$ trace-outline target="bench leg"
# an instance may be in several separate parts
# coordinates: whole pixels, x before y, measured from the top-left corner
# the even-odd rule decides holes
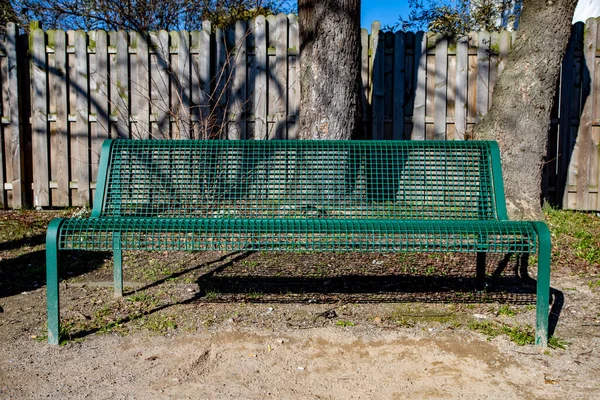
[[[47,315],[48,343],[55,345],[59,344],[60,340],[59,334],[60,330],[59,288],[58,275],[58,243],[57,243],[60,225],[63,220],[57,219],[53,219],[49,225],[46,237],[46,272],[47,288]]]
[[[477,253],[476,276],[476,291],[483,291],[485,288],[485,283],[486,261],[486,254],[488,253],[482,252]]]
[[[534,226],[538,234],[538,266],[537,289],[536,316],[536,331],[535,342],[538,347],[547,347],[548,339],[549,304],[550,286],[551,243],[550,233],[546,225],[540,222],[533,222]]]
[[[119,298],[123,296],[123,287],[122,260],[121,237],[121,233],[113,233],[113,251],[114,273],[114,297]]]

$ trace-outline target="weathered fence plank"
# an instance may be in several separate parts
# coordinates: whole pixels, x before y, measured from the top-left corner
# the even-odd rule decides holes
[[[69,175],[69,148],[68,144],[69,140],[68,131],[68,92],[66,76],[67,76],[67,39],[64,31],[57,30],[48,32],[49,35],[53,34],[54,40],[54,61],[53,72],[49,77],[51,94],[50,99],[50,107],[55,116],[55,121],[51,122],[51,172],[51,180],[56,188],[52,193],[52,205],[59,206],[67,206],[70,204],[69,185],[69,180],[63,178]]]
[[[568,171],[570,162],[571,150],[571,113],[572,101],[570,101],[574,92],[574,82],[575,42],[573,39],[567,47],[562,66],[562,72],[560,80],[560,105],[559,116],[558,165],[557,194],[562,197],[558,200],[567,205],[569,194],[568,196],[569,175]],[[575,37],[577,27],[572,27],[572,37]]]
[[[435,61],[435,85],[434,128],[434,140],[442,140],[446,139],[447,93],[448,79],[447,75],[448,69],[448,43],[446,39],[440,37],[437,40],[435,50],[436,48]]]
[[[583,59],[583,46],[584,28],[583,24],[576,24],[573,34],[575,47],[573,52],[578,56],[573,58],[573,70],[574,72],[572,97],[567,100],[572,102],[569,112],[569,135],[568,133],[569,142],[567,150],[564,154],[569,157],[567,206],[573,209],[577,209],[577,180],[580,145],[577,139],[579,134],[579,123],[583,106],[581,102],[583,99],[585,83],[585,62]],[[572,120],[578,121],[575,124],[571,123]]]
[[[593,172],[597,174],[597,164],[598,160],[593,157],[591,153],[597,150],[597,145],[593,146],[592,135],[594,94],[589,86],[584,88],[584,97],[586,97],[581,114],[579,132],[577,139],[578,150],[577,165],[577,188],[576,207],[580,210],[591,210],[590,197],[591,172],[592,164],[596,164]],[[586,24],[583,39],[584,67],[584,72],[590,77],[594,77],[596,51],[597,25],[595,19],[589,19]]]
[[[117,93],[115,104],[116,116],[116,132],[118,138],[130,138],[129,121],[129,97],[130,93],[129,86],[129,73],[128,75],[129,54],[128,34],[124,31],[118,31],[116,34],[116,60],[117,64],[116,75],[116,83],[114,87]]]
[[[188,139],[192,138],[190,127],[190,114],[191,100],[190,91],[191,87],[190,83],[190,39],[187,31],[180,31],[177,36],[178,42],[176,81],[177,87],[178,116],[178,121],[179,135],[180,139]]]
[[[76,80],[75,78],[76,98],[76,118],[75,129],[73,133],[76,144],[73,154],[76,161],[76,167],[74,175],[77,179],[77,194],[79,198],[78,203],[82,205],[89,205],[90,197],[89,156],[89,138],[88,115],[89,111],[88,100],[88,67],[87,44],[87,34],[83,31],[78,29],[75,33]]]
[[[266,20],[264,16],[258,16],[255,21],[254,31],[255,49],[255,65],[254,80],[255,82],[253,95],[254,107],[254,139],[269,139],[267,129],[267,68],[268,64],[267,33]]]
[[[90,84],[91,104],[90,113],[94,115],[96,120],[93,124],[94,128],[91,133],[92,153],[91,161],[92,163],[92,179],[96,181],[98,166],[102,143],[106,139],[110,137],[109,114],[110,110],[108,94],[109,83],[108,68],[108,36],[106,31],[97,31],[95,41],[94,68],[90,66],[90,74],[92,81]]]
[[[98,128],[97,120],[98,108],[96,104],[94,104],[97,93],[97,83],[96,79],[97,69],[97,61],[95,44],[96,42],[98,31],[88,32],[89,40],[87,52],[88,52],[88,74],[89,95],[88,138],[90,146],[89,153],[89,159],[90,163],[89,167],[90,171],[90,179],[95,180],[97,176],[99,156],[97,145],[97,132]],[[90,187],[95,187],[95,182],[90,182]],[[93,202],[93,194],[90,194],[90,198]]]
[[[194,124],[194,138],[201,139],[205,139],[209,138],[211,125],[210,99],[211,89],[210,66],[212,62],[210,44],[210,24],[205,22],[203,25],[203,30],[199,32],[192,32],[192,93],[192,102],[194,105],[193,115],[197,121]]]
[[[13,192],[8,190],[10,186],[9,181],[12,175],[12,171],[6,171],[12,163],[10,152],[12,145],[11,128],[5,124],[0,124],[0,207],[4,208],[11,205],[8,198]],[[5,57],[6,53],[7,43],[10,32],[7,31],[7,35],[3,41],[0,37],[0,92],[1,96],[0,101],[0,117],[3,122],[10,118],[10,115],[4,116],[6,110],[10,110],[10,105],[9,101],[10,95],[8,76],[9,74],[7,57]],[[13,51],[14,56],[16,60],[16,51]],[[20,139],[16,144],[21,145]]]
[[[215,71],[213,97],[213,112],[215,119],[213,130],[215,137],[224,138],[226,123],[225,116],[227,105],[227,91],[229,87],[228,83],[231,69],[231,67],[228,63],[227,47],[225,33],[222,28],[217,28],[215,34]]]
[[[404,32],[396,32],[394,36],[394,59],[393,82],[393,114],[392,137],[395,140],[405,139],[404,135],[405,135],[405,83],[404,79],[405,71],[405,36]]]
[[[293,14],[289,14],[288,17],[288,58],[288,67],[289,67],[287,88],[288,92],[288,110],[287,121],[288,139],[299,139],[298,134],[297,125],[300,101],[299,63],[299,51],[300,47],[299,40],[299,29],[297,17]]]
[[[12,208],[22,208],[26,204],[25,184],[23,132],[20,126],[19,94],[18,85],[17,45],[18,29],[14,23],[8,23],[6,29],[6,43],[5,47],[7,58],[7,72],[8,88],[9,94],[7,99],[9,115],[10,137],[10,147],[6,147],[11,153],[5,158],[12,166],[11,176],[6,175],[7,179],[11,184],[12,190]],[[4,204],[4,182],[2,182],[0,201]],[[7,161],[1,160],[0,161],[4,166]]]
[[[592,64],[594,68],[590,73],[592,82],[591,93],[592,98],[590,102],[592,103],[592,137],[591,135],[592,144],[590,162],[590,169],[589,173],[590,179],[590,201],[589,210],[600,210],[600,119],[600,19],[595,20],[596,25],[595,58]]]
[[[228,125],[228,138],[233,140],[238,139],[247,139],[245,118],[246,116],[246,85],[247,75],[246,66],[247,52],[246,39],[248,31],[246,22],[242,21],[237,21],[235,27],[235,45],[233,65],[233,84],[231,92],[232,96],[230,110],[229,112],[232,116],[231,121]]]
[[[425,140],[426,92],[427,57],[427,35],[422,32],[418,32],[415,36],[414,57],[414,68],[416,77],[415,88],[413,118],[413,125],[411,139],[416,140]]]
[[[131,84],[131,96],[132,130],[131,137],[137,139],[148,139],[150,130],[149,109],[149,94],[150,82],[149,75],[150,71],[149,66],[149,39],[147,35],[139,32],[131,32],[130,36],[132,52],[131,59],[131,71],[135,71],[132,75]]]
[[[33,102],[32,129],[33,133],[32,142],[32,157],[34,161],[33,168],[34,196],[34,207],[38,208],[50,206],[49,179],[48,128],[47,76],[46,47],[46,33],[41,29],[36,29],[32,32],[33,40],[32,58],[33,77],[32,75],[33,91],[32,96]]]
[[[464,140],[467,130],[467,107],[468,85],[469,55],[468,54],[469,49],[468,40],[469,39],[464,38],[457,40],[457,50],[456,57],[457,61],[456,76],[456,89],[455,112],[455,138],[458,140]]]
[[[478,33],[477,59],[476,102],[476,116],[475,123],[479,122],[486,113],[489,108],[489,100],[490,88],[489,84],[490,74],[490,58],[489,54],[490,46],[490,34],[484,31]]]
[[[372,68],[373,72],[371,77],[372,81],[371,101],[372,115],[372,139],[381,140],[385,139],[384,132],[384,112],[385,90],[385,71],[384,67],[385,49],[385,39],[384,34],[379,31],[380,26],[378,22],[372,25],[372,55],[373,59],[372,64]]]
[[[169,88],[169,71],[170,65],[169,36],[168,32],[161,30],[156,33],[151,33],[151,42],[155,51],[152,57],[154,74],[151,74],[151,88],[152,96],[151,113],[154,115],[156,123],[153,124],[152,135],[153,139],[166,139],[170,138],[170,125],[169,104],[170,104],[168,92]]]
[[[275,81],[274,83],[276,92],[275,97],[274,111],[275,117],[275,130],[274,134],[276,139],[287,139],[287,100],[288,92],[287,88],[288,60],[288,19],[285,14],[279,13],[275,20],[277,29],[275,43],[276,54],[275,65]],[[273,94],[270,90],[269,97],[272,97]]]
[[[370,83],[369,46],[369,32],[365,29],[361,29],[361,82],[362,88],[361,99],[361,103],[363,107],[363,113],[362,117],[363,121],[363,125],[365,132],[366,136],[370,130],[367,122],[371,120],[369,115],[370,107],[369,108]]]

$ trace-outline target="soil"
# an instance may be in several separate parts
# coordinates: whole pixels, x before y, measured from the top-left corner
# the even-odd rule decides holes
[[[591,250],[581,254],[582,241],[555,226],[552,285],[553,297],[551,321],[555,346],[542,351],[532,344],[535,296],[535,259],[488,257],[488,287],[484,293],[474,292],[474,257],[449,254],[338,254],[126,252],[124,262],[125,296],[113,298],[111,254],[67,252],[61,260],[61,319],[65,341],[61,346],[48,346],[45,341],[44,232],[50,217],[72,215],[78,211],[0,211],[0,399],[79,398],[104,399],[239,399],[283,398],[288,399],[456,398],[495,399],[600,399],[600,270],[595,257],[600,235],[600,218],[590,214]]]

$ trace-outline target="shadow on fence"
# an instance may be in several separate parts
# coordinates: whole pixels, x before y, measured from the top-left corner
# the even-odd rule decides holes
[[[5,136],[2,205],[22,204],[11,199],[22,185],[24,201],[39,207],[81,206],[91,201],[102,139],[112,137],[141,138],[222,138],[237,139],[296,138],[300,90],[298,74],[299,38],[296,17],[282,14],[245,23],[240,22],[230,29],[213,29],[208,25],[200,32],[156,32],[148,34],[133,32],[70,32],[33,30],[31,36],[19,35],[15,46],[19,51],[19,114],[22,142],[15,148]],[[362,30],[361,74],[364,138],[383,139],[466,139],[470,128],[487,111],[493,94],[492,88],[508,56],[513,34],[471,34],[471,40],[454,42],[428,33],[382,32],[378,23],[373,25],[371,35]],[[598,172],[597,144],[592,133],[597,127],[597,113],[590,101],[597,73],[587,67],[595,64],[597,43],[593,32],[599,21],[592,19],[585,24],[576,24],[563,64],[563,72],[553,112],[544,182],[545,197],[566,208],[597,209],[595,184]],[[23,152],[21,159],[10,158],[16,154],[15,149]],[[30,59],[26,58],[28,43],[32,45]],[[22,164],[22,173],[15,167]]]

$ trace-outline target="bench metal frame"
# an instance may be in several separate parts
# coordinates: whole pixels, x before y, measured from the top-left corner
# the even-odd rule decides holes
[[[49,225],[46,240],[48,343],[57,345],[60,340],[59,279],[58,273],[59,251],[73,249],[113,251],[115,298],[123,294],[122,252],[129,249],[130,233],[136,229],[143,235],[146,224],[161,232],[179,232],[181,221],[185,220],[190,234],[203,235],[213,232],[227,251],[234,248],[228,235],[236,229],[247,238],[246,250],[303,251],[292,242],[275,244],[266,240],[261,244],[258,239],[271,229],[276,229],[293,238],[295,234],[308,241],[309,236],[301,236],[308,225],[312,235],[326,235],[332,229],[337,229],[336,233],[347,234],[339,243],[317,243],[316,250],[351,251],[418,251],[477,252],[477,290],[484,290],[485,260],[487,252],[512,252],[516,250],[537,250],[538,271],[535,344],[546,348],[548,340],[548,319],[550,295],[550,269],[551,245],[550,232],[544,222],[508,221],[498,145],[494,142],[399,142],[423,152],[426,161],[432,151],[440,150],[450,154],[463,148],[481,146],[489,156],[489,160],[479,161],[489,167],[486,178],[491,178],[493,215],[484,221],[458,216],[461,221],[433,220],[429,217],[422,221],[412,215],[407,221],[389,215],[375,220],[369,208],[356,218],[352,216],[341,219],[319,219],[320,215],[293,219],[265,218],[261,215],[232,221],[212,217],[175,219],[157,215],[134,218],[130,216],[106,215],[107,204],[116,142],[123,146],[137,146],[139,141],[107,140],[103,143],[93,208],[90,219],[53,219]],[[262,144],[243,143],[238,145],[258,149],[256,154],[273,145],[275,149],[296,147],[300,153],[306,149],[337,149],[341,142],[315,141],[269,141]],[[383,245],[375,240],[376,247],[364,237],[368,233],[371,237],[388,238],[393,242],[408,235],[421,235],[431,241],[420,247],[418,240]],[[179,250],[211,250],[215,244],[173,242],[169,248]],[[368,152],[391,148],[390,141],[362,141],[355,145]],[[190,146],[191,141],[143,141],[145,146]],[[239,146],[232,141],[203,141],[202,146],[214,146],[216,150],[229,151],[230,146]],[[504,236],[496,243],[486,241],[495,234]],[[453,235],[459,238],[455,244],[442,240]],[[137,249],[157,250],[154,245],[140,246],[138,242]],[[93,235],[108,234],[112,239],[99,239]],[[350,239],[360,244],[357,248],[348,245]],[[477,244],[473,244],[466,239],[478,236]],[[108,224],[101,233],[95,225]],[[519,240],[530,241],[528,246],[521,245]],[[371,161],[380,162],[376,154]],[[377,204],[364,199],[365,204]],[[323,185],[314,190],[323,190]]]

